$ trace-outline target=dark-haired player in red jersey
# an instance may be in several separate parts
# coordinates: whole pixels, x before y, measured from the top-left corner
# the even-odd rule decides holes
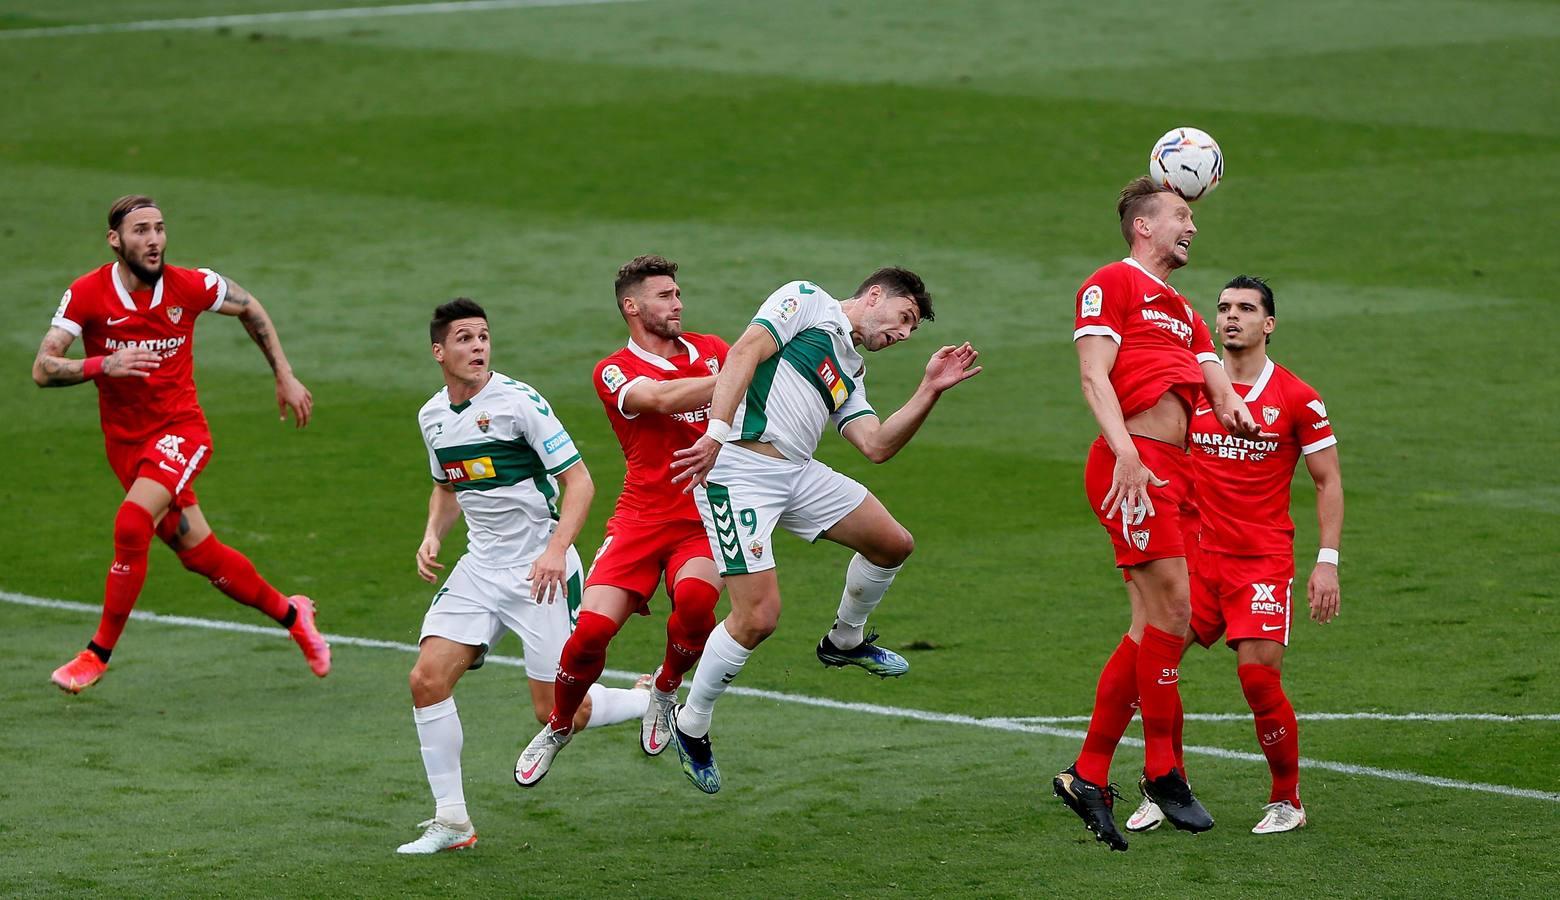
[[[608,644],[632,613],[649,614],[649,600],[663,579],[671,604],[664,661],[655,673],[650,703],[642,721],[641,748],[646,755],[659,755],[667,745],[677,688],[699,658],[715,622],[714,611],[721,588],[709,541],[693,499],[670,480],[673,453],[697,440],[704,432],[716,375],[726,358],[728,346],[720,337],[684,332],[676,263],[654,255],[637,257],[620,268],[614,285],[619,309],[630,331],[627,345],[596,365],[592,382],[626,456],[625,485],[606,528],[606,536],[587,575],[580,617],[560,657],[552,718],[524,750],[516,766],[516,781],[530,787],[544,777],[558,751],[569,741],[575,709],[604,669]]]
[[[312,410],[312,396],[293,374],[267,312],[248,291],[210,270],[165,266],[166,230],[162,213],[150,197],[128,196],[116,201],[109,211],[107,240],[117,259],[75,280],[64,294],[32,367],[33,380],[42,388],[96,382],[102,426],[109,464],[127,492],[113,523],[114,559],[106,580],[104,611],[88,648],[54,671],[50,679],[62,689],[75,694],[101,678],[145,580],[149,547],[154,533],[172,548],[186,568],[201,575],[234,600],[260,610],[290,631],[315,674],[323,678],[330,670],[329,646],[315,627],[313,603],[305,596],[284,596],[260,576],[248,558],[217,540],[196,501],[192,483],[210,460],[213,442],[197,400],[191,355],[195,320],[207,310],[238,317],[274,370],[279,412],[291,410],[298,428],[306,426]],[[74,360],[64,355],[79,336],[88,357]]]
[[[1276,323],[1276,306],[1271,289],[1262,279],[1243,275],[1230,280],[1219,296],[1215,322],[1225,353],[1223,364],[1236,389],[1270,434],[1253,440],[1225,433],[1206,404],[1195,408],[1191,426],[1192,462],[1200,522],[1196,562],[1192,578],[1192,639],[1206,648],[1222,635],[1237,654],[1237,675],[1254,716],[1257,736],[1273,777],[1270,797],[1254,834],[1280,833],[1302,827],[1307,819],[1299,797],[1298,734],[1295,713],[1282,687],[1280,670],[1291,627],[1294,568],[1294,525],[1290,515],[1291,480],[1301,457],[1316,487],[1320,550],[1306,589],[1311,618],[1324,625],[1339,612],[1338,552],[1344,512],[1339,455],[1325,405],[1312,387],[1268,357],[1266,347]],[[1126,824],[1129,831],[1147,831],[1157,826],[1164,816],[1147,798]]]
[[[1124,187],[1117,204],[1122,233],[1131,249],[1130,257],[1097,270],[1078,291],[1074,334],[1083,392],[1102,432],[1090,450],[1085,473],[1086,494],[1114,545],[1117,564],[1127,578],[1132,625],[1102,671],[1088,733],[1077,762],[1053,779],[1053,790],[1112,850],[1128,849],[1113,819],[1114,787],[1109,784],[1110,759],[1137,706],[1142,710],[1146,749],[1141,787],[1177,828],[1197,832],[1213,827],[1213,820],[1192,793],[1175,752],[1182,716],[1178,685],[1180,659],[1191,614],[1182,514],[1190,511],[1191,472],[1185,444],[1192,411],[1206,394],[1227,431],[1255,439],[1261,431],[1220,365],[1206,324],[1166,279],[1187,263],[1196,228],[1186,200],[1142,177]]]

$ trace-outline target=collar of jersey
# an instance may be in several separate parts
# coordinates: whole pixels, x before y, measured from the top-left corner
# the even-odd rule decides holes
[[[120,270],[119,263],[115,261],[111,273],[111,279],[114,288],[122,304],[127,310],[134,312],[138,309],[129,293],[125,288],[119,276]],[[152,299],[148,309],[155,309],[161,304],[165,279],[160,277],[152,289]]]
[[[1263,369],[1257,380],[1243,398],[1244,402],[1250,403],[1255,402],[1265,389],[1274,371],[1274,363],[1271,358],[1267,358]],[[1225,367],[1228,374],[1226,362],[1221,359],[1221,366]]]
[[[1144,274],[1162,286],[1172,291],[1176,290],[1159,278],[1150,272],[1137,260],[1129,256],[1121,261],[1136,268]]]
[[[627,343],[627,349],[636,356],[656,366],[664,371],[676,371],[676,366],[664,358],[649,351],[637,344],[631,337]],[[678,340],[687,350],[689,364],[697,361],[698,351],[687,339],[679,336]]]
[[[460,404],[448,403],[450,410],[454,413],[458,414],[462,413],[470,407],[478,397],[492,386],[497,378],[504,377],[490,370],[490,376],[488,382],[479,391],[466,401]],[[445,389],[446,398],[448,399],[448,386]]]

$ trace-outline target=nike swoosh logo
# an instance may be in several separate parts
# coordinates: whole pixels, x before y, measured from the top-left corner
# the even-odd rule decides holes
[[[170,473],[178,474],[179,470],[164,461],[159,461],[159,466]]]
[[[111,317],[107,319],[107,325],[112,326],[128,320],[130,316],[122,316],[124,317],[114,318]]]
[[[1266,624],[1262,624],[1261,627],[1264,632],[1268,632],[1281,630],[1285,627],[1282,625],[1270,626]]]
[[[649,745],[651,749],[658,749],[665,745],[665,741],[659,733],[659,724],[658,722],[652,726],[649,738]]]
[[[1158,679],[1157,683],[1160,685],[1172,685],[1178,683],[1178,679],[1172,679],[1168,680],[1162,679]]]
[[[1202,407],[1194,410],[1194,416],[1200,416],[1210,414],[1214,411],[1209,407]]]
[[[1162,296],[1162,293],[1158,293],[1150,295],[1147,294],[1143,295],[1143,303],[1149,303],[1157,299]]]
[[[536,771],[539,766],[541,761],[539,760],[530,767],[530,768],[521,772],[521,777],[524,779],[529,779]]]

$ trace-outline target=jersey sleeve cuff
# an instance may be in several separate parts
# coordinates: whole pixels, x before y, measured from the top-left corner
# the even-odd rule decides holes
[[[228,284],[225,278],[217,274],[217,290],[216,297],[213,303],[207,311],[219,311],[225,301],[228,290]]]
[[[561,463],[548,469],[547,473],[552,476],[555,476],[570,468],[581,461],[581,455],[577,453]]]
[[[768,321],[762,318],[754,318],[750,324],[761,325],[770,333],[778,348],[783,348],[785,344],[774,325]]]
[[[630,390],[638,384],[650,380],[645,376],[641,375],[634,378],[618,390],[616,401],[617,408],[620,414],[626,419],[632,419],[636,418],[641,414],[628,412],[624,407],[624,401]]]
[[[1196,359],[1199,364],[1208,363],[1220,363],[1220,358],[1215,352],[1203,352],[1196,355]]]
[[[873,409],[867,408],[851,414],[839,420],[836,427],[841,435],[846,425],[853,421],[862,417],[870,415],[875,416],[876,414]]]
[[[1303,445],[1302,444],[1301,451],[1303,455],[1310,455],[1321,450],[1337,445],[1337,439],[1335,435],[1330,435],[1312,443]]]
[[[79,338],[82,333],[82,327],[73,321],[61,316],[56,316],[51,321],[51,325],[65,330],[69,332],[74,336]]]
[[[1122,342],[1121,336],[1113,329],[1107,326],[1099,325],[1091,325],[1076,329],[1073,336],[1073,340],[1076,341],[1082,337],[1087,336],[1107,336],[1120,345]]]

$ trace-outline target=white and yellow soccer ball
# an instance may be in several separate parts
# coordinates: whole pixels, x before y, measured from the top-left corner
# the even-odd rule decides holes
[[[1153,181],[1173,191],[1189,201],[1195,201],[1212,192],[1223,178],[1224,158],[1218,143],[1207,132],[1191,127],[1180,127],[1171,130],[1155,142],[1150,154],[1148,172]]]

